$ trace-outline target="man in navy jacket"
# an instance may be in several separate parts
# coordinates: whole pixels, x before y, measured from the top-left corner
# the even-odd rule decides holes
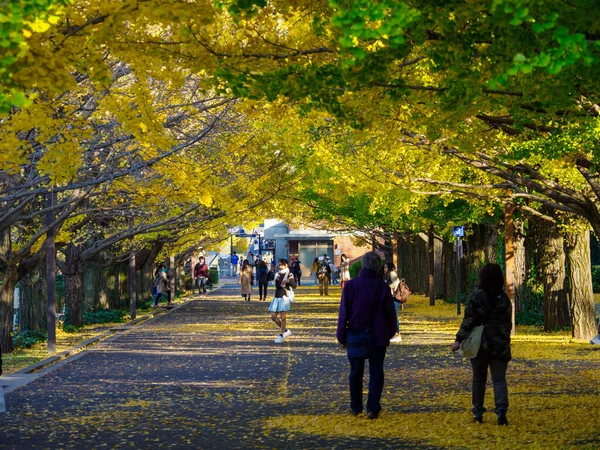
[[[365,360],[369,358],[369,391],[367,405],[367,418],[376,419],[381,409],[380,400],[384,383],[384,371],[383,366],[387,347],[396,330],[396,319],[393,296],[389,287],[379,276],[379,271],[381,264],[380,256],[373,251],[363,255],[360,273],[357,278],[348,281],[343,290],[338,319],[337,338],[342,348],[346,348],[348,332],[370,329],[371,337],[370,353],[364,357],[349,357],[351,369],[349,378],[351,403],[350,408],[352,414],[357,415],[363,411],[362,388]]]

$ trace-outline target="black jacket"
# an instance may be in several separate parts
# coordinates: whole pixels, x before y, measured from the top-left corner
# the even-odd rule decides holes
[[[455,339],[461,342],[467,337],[475,326],[484,324],[484,331],[478,357],[491,355],[492,358],[509,361],[512,357],[510,344],[512,325],[512,304],[506,294],[492,295],[479,288],[475,288],[471,293],[467,301],[464,318]]]
[[[280,277],[281,279],[281,275],[277,273],[275,276],[275,297],[281,298],[286,294],[285,290],[287,289],[283,287],[282,288]],[[293,275],[290,270],[287,276],[288,282],[287,280],[286,287],[290,287],[294,288],[296,287],[296,283],[294,279]]]

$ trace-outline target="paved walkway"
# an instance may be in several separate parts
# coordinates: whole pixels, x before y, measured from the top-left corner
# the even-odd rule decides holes
[[[330,297],[318,297],[316,287],[301,287],[288,319],[293,335],[282,345],[272,343],[278,331],[266,312],[267,302],[242,302],[238,286],[227,285],[203,298],[199,298],[107,340],[58,364],[26,385],[6,394],[7,414],[0,414],[0,449],[174,448],[181,449],[436,448],[416,446],[420,442],[434,442],[442,448],[527,448],[534,443],[547,448],[597,448],[600,436],[597,426],[600,414],[588,406],[597,403],[600,360],[590,345],[559,344],[552,335],[530,343],[525,335],[515,346],[510,370],[511,408],[510,420],[519,425],[500,431],[490,413],[481,429],[470,423],[470,371],[467,363],[451,356],[448,348],[459,321],[436,308],[423,310],[434,316],[415,316],[416,304],[410,304],[402,319],[404,342],[390,346],[386,360],[386,385],[382,401],[383,417],[375,422],[348,415],[347,358],[334,341],[340,288],[333,288]]]
[[[339,290],[326,301],[296,301],[288,323],[294,334],[282,346],[272,343],[278,331],[266,312],[267,302],[244,303],[240,299],[238,286],[225,286],[207,297],[189,302],[180,308],[103,343],[72,358],[40,378],[6,395],[8,413],[1,417],[0,448],[190,448],[354,448],[357,440],[329,440],[320,436],[296,435],[265,428],[264,421],[281,413],[290,414],[316,410],[325,413],[344,413],[348,399],[339,396],[347,384],[347,360],[334,341]],[[363,443],[379,446],[393,442],[370,442]]]

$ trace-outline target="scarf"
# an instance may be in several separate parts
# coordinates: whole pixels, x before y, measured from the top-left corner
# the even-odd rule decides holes
[[[285,269],[279,271],[278,274],[280,278],[279,279],[280,285],[285,279],[286,281],[289,273],[289,268],[285,268]]]

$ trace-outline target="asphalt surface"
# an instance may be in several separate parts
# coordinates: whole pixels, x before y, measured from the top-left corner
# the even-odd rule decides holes
[[[289,327],[294,334],[282,345],[273,343],[278,331],[267,311],[268,302],[242,302],[237,286],[227,285],[203,298],[195,297],[181,307],[101,343],[64,362],[44,375],[6,395],[7,413],[0,415],[0,448],[19,449],[55,448],[81,449],[98,448],[200,448],[204,449],[273,448],[406,448],[408,444],[388,439],[325,437],[268,427],[268,420],[279,415],[300,414],[345,414],[348,406],[347,382],[348,364],[344,352],[338,348],[335,339],[336,316],[340,294],[303,301],[301,293],[289,315]],[[315,287],[307,287],[302,293],[315,293]]]

